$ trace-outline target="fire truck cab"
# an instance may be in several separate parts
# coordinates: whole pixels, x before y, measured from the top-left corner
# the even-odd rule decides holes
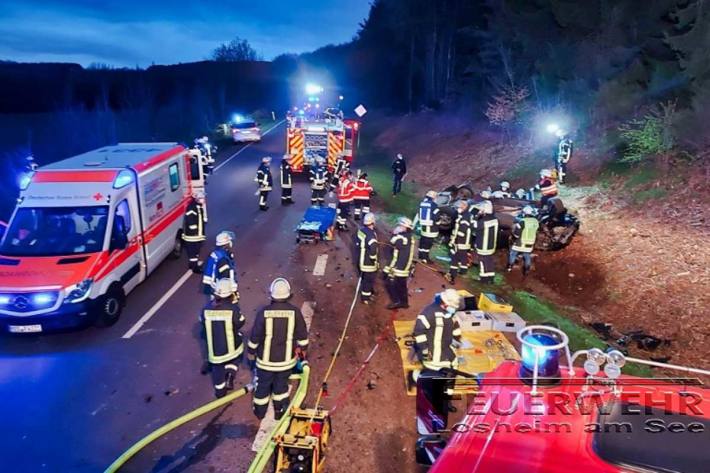
[[[342,154],[350,164],[355,158],[360,122],[352,119],[342,119],[338,117],[322,118],[299,116],[291,116],[288,120],[288,126],[286,138],[286,153],[291,155],[291,164],[294,172],[303,172],[306,167],[310,167],[315,161],[317,157],[325,158],[329,172],[333,170],[338,156]]]
[[[170,256],[180,257],[184,213],[193,188],[200,188],[202,176],[199,172],[193,177],[190,169],[199,170],[199,163],[184,147],[175,143],[123,143],[98,149],[39,168],[23,177],[17,205],[0,242],[0,330],[15,333],[40,332],[83,325],[93,321],[100,325],[111,325],[118,320],[128,294],[151,274],[163,260]]]

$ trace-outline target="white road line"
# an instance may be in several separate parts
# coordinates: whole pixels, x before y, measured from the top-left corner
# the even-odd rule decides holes
[[[214,172],[218,171],[221,168],[249,147],[255,143],[250,142],[236,152],[214,168]],[[286,121],[285,120],[281,120],[262,134],[263,137],[279,126]]]
[[[317,257],[312,274],[315,276],[324,276],[328,258],[328,254],[322,254]]]
[[[189,269],[173,286],[170,290],[161,297],[122,337],[124,339],[129,339],[137,333],[148,320],[160,310],[160,309],[189,278],[194,273]],[[231,160],[242,152],[254,143],[249,143],[240,149],[224,161],[214,168],[215,172],[227,164]],[[285,120],[281,120],[263,133],[262,136],[266,135],[279,126],[286,121]]]
[[[142,327],[174,294],[190,277],[194,274],[192,270],[188,270],[183,275],[139,320],[121,337],[124,339],[129,339],[137,333]]]
[[[301,307],[301,312],[304,318],[308,331],[310,331],[311,324],[314,313],[315,301],[304,301]]]

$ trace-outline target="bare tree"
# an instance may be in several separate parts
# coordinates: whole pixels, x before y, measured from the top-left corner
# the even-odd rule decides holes
[[[214,61],[226,62],[247,61],[255,61],[260,59],[260,57],[255,50],[246,39],[236,37],[228,43],[224,43],[213,50],[211,57]]]

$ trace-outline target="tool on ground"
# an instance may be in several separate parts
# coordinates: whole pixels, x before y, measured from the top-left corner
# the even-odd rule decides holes
[[[275,438],[276,448],[275,473],[318,473],[324,465],[331,429],[330,418],[327,411],[321,410],[293,408],[291,414],[291,418],[285,433]]]

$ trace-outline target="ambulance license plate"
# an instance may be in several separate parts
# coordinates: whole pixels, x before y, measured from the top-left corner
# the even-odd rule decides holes
[[[9,332],[14,333],[31,333],[42,332],[42,326],[39,324],[35,324],[31,325],[8,325]]]

